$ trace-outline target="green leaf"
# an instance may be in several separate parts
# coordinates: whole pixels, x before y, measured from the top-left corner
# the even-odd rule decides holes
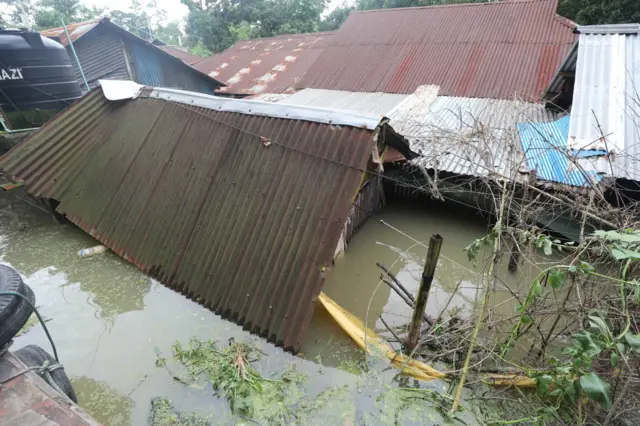
[[[628,344],[631,348],[633,352],[638,353],[640,353],[640,334],[632,334],[631,332],[627,332],[625,335],[625,339]]]
[[[588,316],[590,326],[594,329],[598,331],[604,336],[608,339],[610,336],[610,331],[605,321],[601,318],[597,316],[589,315],[591,316]]]
[[[636,259],[640,259],[640,252],[624,248],[618,246],[611,249],[611,253],[613,257],[617,260]]]
[[[640,242],[640,235],[628,233],[622,233],[615,231],[606,231],[598,230],[594,232],[594,236],[613,242],[636,243]]]
[[[587,272],[591,272],[595,271],[595,268],[590,264],[586,262],[582,261],[581,260],[579,268],[583,271]]]
[[[571,266],[566,270],[570,273],[576,273],[578,271],[578,267],[574,265],[575,266]]]
[[[564,283],[565,279],[565,275],[564,272],[556,270],[557,271],[552,271],[549,275],[548,281],[551,287],[556,290],[562,287]]]
[[[617,344],[616,342],[616,347],[620,353],[624,353],[626,349],[624,343],[618,342]]]
[[[611,353],[611,357],[610,359],[612,367],[616,367],[617,364],[619,359],[619,354],[615,351]]]
[[[540,396],[544,396],[548,394],[548,391],[549,387],[553,382],[553,377],[545,374],[537,378],[536,379],[536,386],[537,394]]]
[[[539,281],[537,279],[533,284],[533,293],[535,297],[540,297],[542,294],[542,287]]]
[[[591,399],[600,403],[603,409],[607,410],[611,408],[612,403],[610,397],[610,385],[604,381],[595,373],[592,372],[588,374],[580,377],[580,384],[585,394]]]
[[[580,350],[583,354],[589,357],[594,357],[598,355],[601,351],[600,346],[596,344],[593,340],[591,333],[585,330],[583,330],[573,336],[573,346]]]
[[[636,285],[634,289],[634,294],[636,302],[636,303],[640,304],[640,285]]]
[[[522,325],[523,324],[528,324],[532,322],[533,320],[531,316],[527,315],[523,315],[521,318]]]

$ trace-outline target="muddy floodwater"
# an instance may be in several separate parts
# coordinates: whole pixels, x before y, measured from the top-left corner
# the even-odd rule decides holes
[[[293,356],[251,335],[144,275],[136,268],[110,253],[83,259],[77,255],[78,250],[98,244],[92,238],[70,224],[61,225],[54,222],[49,214],[27,203],[23,193],[0,193],[0,262],[16,268],[34,290],[41,314],[45,317],[66,371],[71,378],[81,406],[106,425],[145,425],[149,420],[150,400],[155,397],[167,397],[181,410],[195,410],[212,415],[223,424],[230,424],[231,415],[227,402],[212,395],[212,390],[195,386],[188,387],[174,381],[166,369],[156,367],[157,352],[170,357],[172,343],[194,337],[227,342],[230,338],[256,340],[265,354],[259,368],[264,375],[275,374],[291,364],[311,377],[304,390],[313,395],[329,387],[344,386],[357,418],[368,419],[368,423],[386,423],[384,409],[377,400],[384,387],[393,382],[393,370],[379,370],[374,381],[364,381],[355,366],[363,355],[322,308],[317,309],[303,341],[300,356]],[[374,262],[386,264],[411,291],[416,291],[427,249],[410,238],[427,243],[430,235],[437,232],[445,238],[442,253],[427,310],[430,315],[437,316],[445,303],[461,312],[472,310],[476,293],[481,280],[463,251],[464,246],[487,232],[486,222],[466,212],[397,205],[388,207],[361,228],[328,276],[324,290],[330,297],[377,329],[381,329],[380,316],[393,325],[405,325],[411,312],[401,299],[379,280],[380,272]],[[14,341],[14,349],[30,344],[37,344],[51,351],[42,327],[36,326]],[[437,411],[428,409],[402,421],[408,424],[443,424]],[[497,291],[493,301],[494,315],[513,315],[513,305]],[[528,280],[535,271],[523,270],[514,275],[500,271],[504,281],[516,286]],[[449,387],[443,381],[420,384],[441,392]],[[320,415],[314,419],[316,424],[332,424]],[[396,228],[381,224],[380,219]]]

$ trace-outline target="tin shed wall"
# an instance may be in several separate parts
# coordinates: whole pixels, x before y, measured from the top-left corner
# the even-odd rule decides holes
[[[120,35],[111,31],[107,31],[101,28],[97,28],[74,43],[74,47],[88,83],[92,89],[99,85],[98,79],[123,80],[129,80],[130,78],[127,70],[126,57]],[[76,69],[77,78],[79,82],[83,81],[71,48],[67,46],[70,57]],[[85,85],[81,84],[83,91],[87,91]]]
[[[171,60],[160,54],[156,48],[133,41],[126,41],[127,51],[131,53],[137,78],[137,83],[158,87],[175,88],[209,94],[214,94],[214,89],[218,87],[214,80],[208,78],[192,70],[189,66],[182,62]]]
[[[108,102],[97,89],[2,158],[0,167],[10,175],[25,181],[27,190],[33,195],[60,200],[58,210],[87,232],[153,277],[288,350],[295,350],[311,316],[327,270],[373,147],[373,132],[358,128],[209,110],[155,99]]]

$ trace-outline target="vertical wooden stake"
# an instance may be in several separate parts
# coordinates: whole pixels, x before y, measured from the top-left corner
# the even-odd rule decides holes
[[[421,324],[428,300],[431,284],[432,283],[442,244],[443,238],[438,234],[433,234],[430,240],[428,251],[417,299],[409,328],[408,339],[405,346],[405,351],[409,354],[414,350],[417,345],[420,333]]]

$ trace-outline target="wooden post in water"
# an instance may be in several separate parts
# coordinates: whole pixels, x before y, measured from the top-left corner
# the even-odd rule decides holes
[[[417,299],[413,313],[411,322],[409,326],[409,332],[407,341],[405,345],[405,353],[410,354],[417,345],[420,334],[421,324],[428,300],[431,284],[432,283],[442,244],[443,238],[438,234],[433,234],[430,240],[427,256],[423,271]]]

